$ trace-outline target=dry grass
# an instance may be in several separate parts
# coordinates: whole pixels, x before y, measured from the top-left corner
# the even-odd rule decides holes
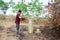
[[[15,20],[13,21],[12,19],[8,18],[9,19],[0,20],[0,26],[2,26],[6,27],[6,28],[11,26],[14,25],[15,25]]]
[[[49,22],[48,22],[48,20],[44,19],[37,20],[33,22],[34,25],[38,25],[41,26],[41,25],[44,25],[45,26],[44,29],[42,29],[42,34],[44,34],[44,35],[41,35],[38,37],[37,36],[35,37],[35,34],[33,34],[31,37],[33,37],[34,36],[34,39],[33,40],[38,40],[39,37],[40,37],[40,40],[52,40],[53,39],[53,40],[58,40],[54,38],[49,37],[49,39],[47,38],[45,39],[45,37],[43,36],[46,35],[46,36],[50,36],[51,33],[54,32],[55,30],[53,30],[51,31],[51,29],[49,27],[46,27],[46,25],[48,25]],[[8,31],[7,29],[9,28],[12,28],[14,30],[15,27],[15,17],[14,16],[6,16],[6,19],[4,20],[3,19],[0,19],[0,26],[3,26],[5,29],[2,32],[0,32],[0,40],[6,40],[7,32]],[[16,39],[16,37],[14,38],[14,36],[9,36],[9,37],[7,37],[7,40],[10,40],[11,39],[11,40],[15,40]],[[28,23],[25,23],[26,20],[25,21],[22,21],[21,25],[25,27]],[[15,34],[15,32],[8,33],[9,35]],[[32,39],[30,38],[30,35],[28,34],[28,38],[25,38],[29,40],[28,38]],[[24,33],[26,33],[27,34],[25,31]],[[55,33],[53,33],[54,35]],[[46,34],[49,34],[49,35]],[[25,25],[25,24],[27,24]],[[10,32],[10,31],[9,31]],[[50,32],[51,31],[51,32]],[[60,31],[59,31],[60,32]],[[56,33],[57,33],[57,32]],[[26,35],[27,36],[27,35]]]
[[[3,20],[4,17],[4,16],[1,16],[0,15],[0,25],[3,25],[5,27],[10,27],[14,25],[15,25],[15,16],[5,16],[5,18],[7,18]],[[39,20],[34,20],[33,23],[33,25],[45,26],[46,24],[48,26],[49,23],[47,22],[49,22],[48,19],[37,19]],[[28,20],[27,19],[23,21],[20,22],[23,24],[28,24]],[[3,17],[2,19],[1,17],[2,17]]]

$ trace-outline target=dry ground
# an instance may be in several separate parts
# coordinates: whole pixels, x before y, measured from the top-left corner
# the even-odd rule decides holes
[[[34,33],[33,34],[29,34],[28,31],[27,27],[28,29],[27,23],[21,23],[20,26],[20,33],[19,37],[16,37],[16,31],[15,22],[13,20],[15,19],[11,20],[10,19],[6,20],[0,20],[0,40],[60,40],[60,28],[58,27],[56,27],[52,28],[54,27],[44,26],[46,25],[45,22],[43,22],[37,23],[40,25],[34,24]],[[40,29],[40,33],[36,33],[36,29],[39,28]],[[41,27],[41,25],[42,25],[42,26]]]

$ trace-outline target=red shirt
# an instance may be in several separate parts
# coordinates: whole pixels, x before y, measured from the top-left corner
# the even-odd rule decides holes
[[[15,22],[16,24],[20,24],[20,17],[19,19],[20,14],[17,14],[16,17]]]

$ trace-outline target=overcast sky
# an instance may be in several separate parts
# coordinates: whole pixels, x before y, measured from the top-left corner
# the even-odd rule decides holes
[[[50,0],[41,0],[39,1],[44,2],[42,3],[46,5],[49,1],[52,1]],[[25,0],[26,3],[32,1],[30,0]],[[12,0],[16,3],[20,0]],[[11,0],[4,0],[5,2],[9,2]]]

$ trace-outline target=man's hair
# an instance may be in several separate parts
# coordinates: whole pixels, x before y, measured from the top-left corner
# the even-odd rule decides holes
[[[21,10],[17,11],[20,12],[21,12]]]

